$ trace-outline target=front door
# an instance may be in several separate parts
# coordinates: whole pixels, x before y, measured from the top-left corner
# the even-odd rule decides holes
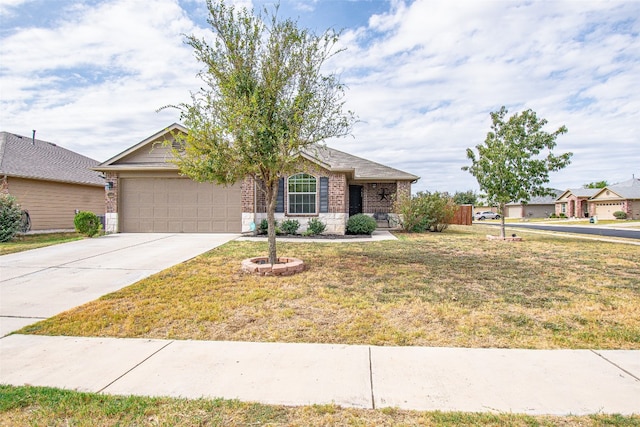
[[[359,185],[349,185],[349,216],[357,214],[362,213],[362,191],[363,187]]]

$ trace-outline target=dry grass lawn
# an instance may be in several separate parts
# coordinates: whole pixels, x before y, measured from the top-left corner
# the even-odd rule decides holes
[[[257,277],[240,273],[241,259],[266,254],[266,242],[232,242],[195,259],[162,272],[122,290],[24,329],[22,333],[87,336],[137,337],[173,339],[304,342],[384,345],[477,347],[640,349],[640,246],[610,243],[540,234],[524,234],[525,242],[510,243],[485,240],[485,235],[496,230],[480,226],[453,227],[445,232],[419,235],[400,234],[398,241],[355,243],[279,243],[279,255],[303,258],[309,267],[304,273],[285,278]]]

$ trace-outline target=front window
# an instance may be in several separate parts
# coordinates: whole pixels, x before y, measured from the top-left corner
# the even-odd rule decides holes
[[[316,195],[317,191],[316,178],[310,174],[299,173],[288,178],[288,200],[289,206],[288,213],[293,214],[316,214]]]

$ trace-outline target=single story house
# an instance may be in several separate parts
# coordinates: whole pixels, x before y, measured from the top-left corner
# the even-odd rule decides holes
[[[534,197],[526,204],[519,202],[512,202],[505,205],[505,212],[504,214],[506,218],[547,218],[555,212],[555,204],[556,200],[563,191],[554,189],[552,190],[554,194],[550,196]]]
[[[46,141],[35,139],[35,131],[33,137],[26,137],[7,132],[0,132],[0,191],[14,196],[23,209],[29,212],[32,230],[74,229],[74,219],[76,211],[90,211],[98,215],[104,215],[104,180],[99,173],[91,169],[99,164],[99,162]]]
[[[175,132],[189,132],[183,125],[175,124],[147,138],[94,168],[106,175],[106,232],[183,232],[198,233],[221,232],[249,232],[266,217],[266,204],[259,184],[249,177],[231,186],[223,186],[212,183],[199,183],[180,175],[177,167],[168,161],[172,155],[167,144],[173,143]],[[308,219],[317,218],[327,225],[326,233],[344,234],[348,216],[358,213],[391,213],[395,194],[411,195],[411,184],[420,177],[327,147],[318,148],[300,153],[300,168],[296,173],[281,178],[276,220],[298,219],[304,232]]]
[[[635,178],[616,184],[610,185],[598,190],[590,199],[590,210],[591,214],[599,219],[615,219],[614,212],[618,211],[622,211],[626,213],[628,219],[640,219],[640,179]]]
[[[599,189],[579,188],[576,189],[569,189],[560,194],[555,203],[555,212],[557,216],[563,215],[569,218],[575,217],[577,218],[590,217],[589,204],[589,200]]]

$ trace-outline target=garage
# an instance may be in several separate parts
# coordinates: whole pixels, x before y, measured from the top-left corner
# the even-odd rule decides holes
[[[615,219],[614,212],[622,210],[622,202],[600,202],[595,204],[595,215],[600,219]]]
[[[210,183],[199,183],[183,177],[138,177],[123,177],[119,180],[120,232],[194,233],[241,232],[241,184],[226,187]]]

